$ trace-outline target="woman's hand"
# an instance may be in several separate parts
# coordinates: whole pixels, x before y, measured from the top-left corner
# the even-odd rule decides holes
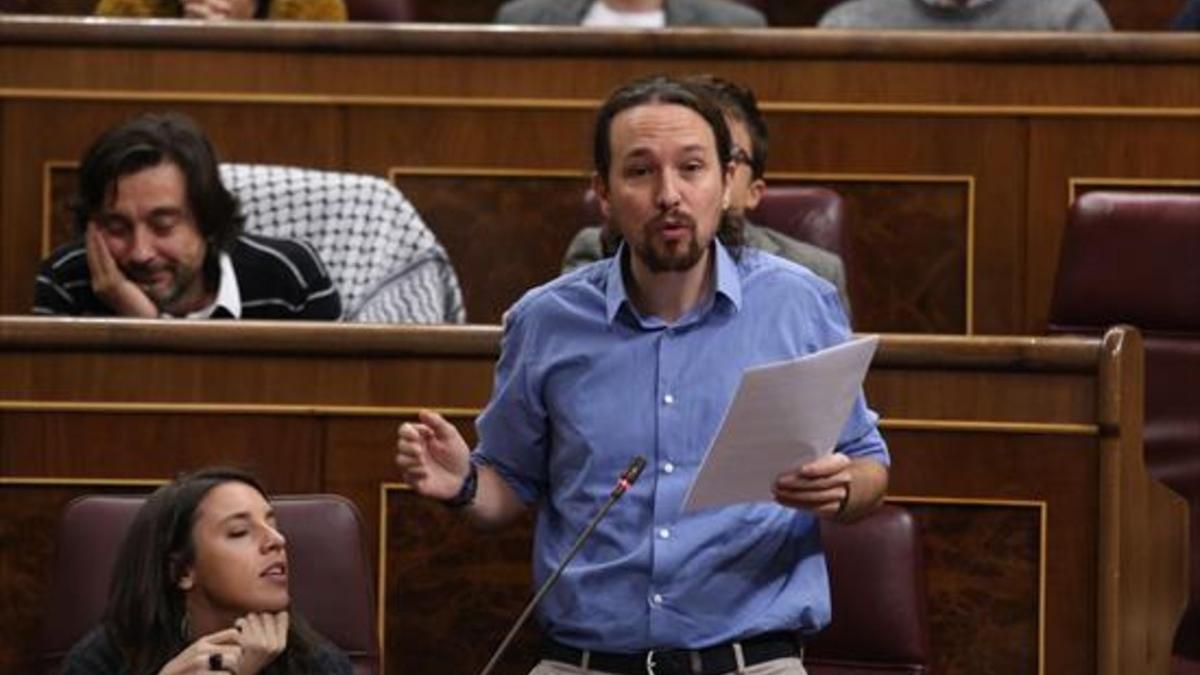
[[[240,636],[238,628],[229,628],[200,638],[186,648],[159,671],[159,675],[198,675],[215,671],[222,672],[236,673],[240,675],[243,655],[243,647],[239,640]]]
[[[236,620],[235,626],[242,651],[241,667],[236,671],[239,675],[255,675],[263,670],[286,648],[289,623],[288,611],[276,613],[252,613]]]

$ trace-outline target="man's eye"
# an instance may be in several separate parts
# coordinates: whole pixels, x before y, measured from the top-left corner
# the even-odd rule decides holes
[[[106,220],[99,223],[100,228],[106,233],[116,235],[125,233],[129,229],[127,224],[125,222],[118,220]]]
[[[650,168],[645,166],[631,166],[626,169],[626,176],[631,177],[643,177],[649,175],[651,172]]]
[[[248,530],[237,530],[229,531],[228,536],[231,538],[237,538],[242,537],[248,534]]]
[[[177,224],[178,220],[177,216],[159,216],[152,219],[150,223],[151,228],[160,234],[168,232]]]
[[[686,173],[695,173],[701,171],[704,167],[704,163],[697,161],[692,162],[684,163],[683,170]]]

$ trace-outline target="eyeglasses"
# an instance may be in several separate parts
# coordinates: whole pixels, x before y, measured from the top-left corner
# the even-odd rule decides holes
[[[747,151],[735,145],[731,149],[730,160],[736,164],[742,164],[752,168],[752,159]]]

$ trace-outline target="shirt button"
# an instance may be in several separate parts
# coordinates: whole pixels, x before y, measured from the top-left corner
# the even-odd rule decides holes
[[[662,539],[670,539],[670,532],[668,528],[661,528],[658,533],[659,537]]]
[[[657,605],[661,605],[664,599],[661,594],[656,593],[651,597],[653,604]]]
[[[664,404],[668,405],[672,405],[675,400],[674,396],[671,394],[666,394],[663,398]]]
[[[664,473],[671,474],[675,470],[675,466],[670,462],[666,462],[662,468]]]

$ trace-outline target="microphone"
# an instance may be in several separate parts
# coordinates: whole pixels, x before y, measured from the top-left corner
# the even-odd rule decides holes
[[[602,519],[621,496],[634,484],[646,465],[646,459],[639,455],[633,459],[619,478],[607,500],[586,526],[550,577],[546,579],[526,606],[502,642],[495,651],[480,675],[489,675],[535,608],[560,577],[565,568],[582,547]]]

